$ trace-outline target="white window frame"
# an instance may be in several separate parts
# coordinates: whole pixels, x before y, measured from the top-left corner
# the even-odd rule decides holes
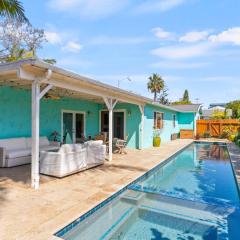
[[[154,124],[154,129],[159,130],[164,128],[164,112],[156,111],[155,110],[153,114]],[[157,128],[156,126],[157,122],[156,120],[155,122],[155,113],[156,115],[156,119],[157,121],[157,114],[162,114],[162,127],[161,128]]]

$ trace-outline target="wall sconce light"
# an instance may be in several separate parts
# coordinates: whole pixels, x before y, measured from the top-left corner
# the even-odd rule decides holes
[[[129,109],[128,111],[128,115],[130,118],[131,114],[131,111]]]
[[[90,116],[91,115],[91,111],[87,111],[87,115]]]

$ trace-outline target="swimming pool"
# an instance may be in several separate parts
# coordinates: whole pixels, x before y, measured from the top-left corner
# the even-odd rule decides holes
[[[207,143],[194,143],[166,161],[151,170],[122,190],[97,206],[58,232],[56,236],[67,240],[88,239],[160,239],[169,240],[176,239],[181,240],[185,239],[190,240],[207,239],[211,240],[218,239],[239,239],[240,234],[239,227],[240,222],[239,199],[239,194],[228,153],[227,146],[223,144]]]

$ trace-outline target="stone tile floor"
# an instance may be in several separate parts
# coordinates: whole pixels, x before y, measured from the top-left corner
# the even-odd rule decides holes
[[[240,188],[240,147],[237,146],[233,143],[229,143],[228,146],[229,152],[231,159],[232,163],[236,178],[237,181]]]
[[[177,140],[168,143],[162,144],[160,148],[154,148],[143,150],[128,150],[127,155],[120,155],[114,154],[113,162],[107,162],[101,166],[60,179],[45,176],[41,176],[41,184],[39,190],[34,190],[30,188],[30,165],[6,169],[0,169],[0,240],[10,240],[14,239],[21,240],[35,240],[56,239],[53,235],[54,233],[99,203],[131,182],[190,143],[192,140]]]

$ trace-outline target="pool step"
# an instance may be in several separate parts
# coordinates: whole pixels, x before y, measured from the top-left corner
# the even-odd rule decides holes
[[[197,205],[191,206],[191,201],[190,203],[185,201],[178,201],[172,202],[174,201],[170,198],[168,203],[167,198],[161,200],[159,199],[154,199],[150,197],[151,198],[146,198],[139,206],[139,208],[142,208],[147,209],[153,211],[164,213],[173,216],[180,217],[186,219],[190,219],[201,223],[202,222],[208,222],[214,225],[220,224],[218,223],[221,222],[226,222],[226,219],[229,214],[235,210],[233,209],[226,209],[220,208],[222,209],[211,207],[213,206],[203,205],[199,206],[199,208],[195,208],[196,206]]]
[[[127,190],[126,193],[125,193],[121,196],[121,200],[128,202],[132,204],[137,205],[141,203],[141,201],[145,195],[146,194],[138,191]]]

